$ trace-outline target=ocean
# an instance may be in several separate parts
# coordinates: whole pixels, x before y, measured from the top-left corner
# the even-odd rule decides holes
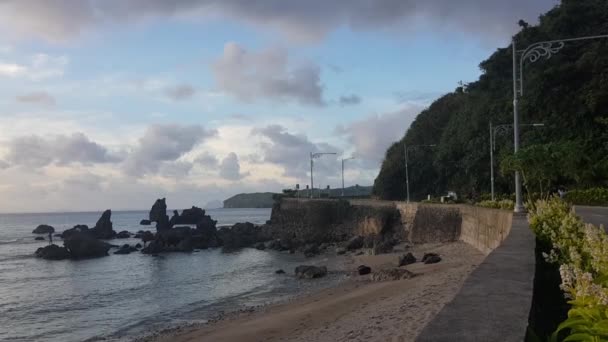
[[[245,307],[271,303],[311,290],[331,286],[340,280],[344,275],[330,273],[325,279],[310,281],[297,280],[292,276],[294,267],[302,263],[327,262],[322,255],[313,261],[301,255],[248,248],[225,254],[219,249],[202,250],[191,253],[168,253],[155,257],[137,252],[127,255],[113,255],[97,259],[52,261],[35,258],[33,254],[36,249],[46,245],[48,241],[35,241],[31,232],[38,224],[50,224],[58,233],[79,223],[93,226],[102,212],[72,213],[0,214],[0,341],[46,341],[50,342],[91,341],[129,341],[155,330],[161,330],[189,323],[203,323],[220,312],[231,312]],[[222,226],[247,221],[262,225],[270,216],[270,209],[211,209],[206,212]],[[154,230],[154,226],[140,226],[139,221],[149,216],[147,211],[119,211],[111,213],[114,230],[134,232],[147,229]],[[119,239],[110,241],[116,245],[141,242],[136,239]],[[275,275],[276,269],[285,269],[286,275]],[[62,245],[60,238],[55,243]]]

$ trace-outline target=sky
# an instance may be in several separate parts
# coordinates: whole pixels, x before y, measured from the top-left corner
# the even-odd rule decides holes
[[[402,137],[417,114],[437,98],[480,76],[479,64],[497,48],[507,46],[520,18],[535,24],[539,15],[556,5],[556,0],[330,0],[170,0],[0,0],[0,212],[35,212],[149,208],[156,198],[166,197],[169,208],[199,207],[241,192],[274,191],[310,184],[310,152],[335,152],[315,160],[315,186],[341,187],[341,158],[355,157],[345,163],[345,185],[372,185],[387,147]]]

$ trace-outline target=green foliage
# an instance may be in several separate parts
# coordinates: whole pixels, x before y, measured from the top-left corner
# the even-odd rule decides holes
[[[570,203],[577,205],[608,206],[608,188],[590,188],[592,189],[580,190],[575,190],[569,191],[565,194],[564,199]]]
[[[501,200],[496,200],[494,201],[490,200],[486,200],[476,203],[476,205],[481,207],[497,209],[510,210],[512,211],[514,208],[514,201],[509,199],[505,199]]]
[[[512,124],[512,59],[510,46],[499,49],[479,65],[483,73],[478,80],[440,98],[418,116],[402,139],[388,149],[379,174],[374,183],[374,194],[384,199],[396,200],[405,198],[404,145],[437,144],[434,149],[416,149],[411,152],[409,166],[410,190],[412,199],[423,199],[428,194],[439,194],[455,190],[461,197],[476,198],[490,189],[489,124]],[[538,156],[543,152],[559,154],[550,156],[557,166],[549,171],[548,179],[527,173],[529,190],[546,196],[550,185],[561,185],[571,188],[584,188],[608,185],[608,71],[608,40],[600,39],[569,43],[550,59],[526,65],[524,76],[524,94],[520,101],[520,115],[522,123],[544,122],[544,127],[521,126],[521,148],[539,144],[550,151],[527,151]],[[542,16],[538,26],[523,25],[515,38],[519,49],[539,41],[608,33],[608,7],[605,0],[572,1],[566,1]],[[500,160],[512,154],[513,146],[511,134],[496,136],[495,160]],[[497,193],[514,193],[512,173],[506,172],[497,177],[495,183]],[[511,167],[524,168],[512,160]]]
[[[552,198],[546,201],[538,201],[529,214],[530,226],[539,239],[550,243],[552,249],[544,258],[549,262],[554,262],[560,265],[561,287],[572,306],[568,313],[568,317],[553,334],[551,340],[558,341],[558,336],[566,332],[567,337],[562,341],[608,341],[608,235],[603,228],[583,223],[581,219],[574,214],[566,203],[557,198]]]

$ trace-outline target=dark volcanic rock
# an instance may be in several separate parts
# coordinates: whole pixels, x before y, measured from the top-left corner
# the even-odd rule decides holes
[[[388,240],[383,240],[385,241],[379,241],[374,245],[373,250],[373,254],[376,255],[391,253],[396,242]]]
[[[422,262],[426,264],[438,263],[439,262],[442,260],[440,256],[436,253],[425,253],[422,259]]]
[[[254,248],[258,249],[259,250],[265,250],[266,248],[266,247],[265,243],[261,242],[259,242],[255,244]]]
[[[35,240],[39,241],[43,241],[46,239],[44,237],[40,236],[36,237],[35,236]]]
[[[356,236],[352,238],[346,243],[345,248],[348,250],[353,250],[362,248],[364,244],[364,238],[361,236]]]
[[[139,243],[138,242],[135,246],[136,249],[138,249],[142,248],[142,245]]]
[[[205,217],[205,210],[195,206],[191,207],[193,208],[188,209],[184,209],[179,217],[178,215],[177,221],[173,224],[197,224],[202,221]]]
[[[249,222],[244,223],[238,223],[231,227],[233,228],[223,227],[218,231],[218,235],[222,243],[223,248],[226,250],[230,250],[237,249],[250,246],[257,242],[258,242],[258,231],[256,226]]]
[[[64,245],[69,252],[72,258],[76,259],[100,257],[108,255],[108,251],[111,247],[111,245],[98,240],[86,233],[75,233],[64,239]]]
[[[64,239],[74,234],[81,233],[88,233],[89,231],[89,227],[86,225],[77,225],[73,227],[73,228],[65,230],[65,231],[61,233],[61,238]]]
[[[398,266],[404,266],[415,263],[417,261],[414,255],[410,252],[409,252],[406,254],[398,257]]]
[[[157,231],[165,230],[171,228],[167,214],[167,207],[166,203],[165,198],[157,199],[153,205],[149,213],[149,220],[152,222],[156,222],[156,227]]]
[[[131,233],[127,231],[120,231],[116,236],[116,238],[120,239],[129,238],[131,237]]]
[[[415,276],[415,274],[406,269],[402,268],[394,268],[392,269],[381,270],[372,274],[372,280],[375,281],[399,280],[403,279],[407,279],[411,278]]]
[[[285,274],[285,271],[281,269],[279,269],[275,271],[275,274]]]
[[[358,274],[361,275],[365,275],[371,273],[371,268],[368,266],[364,265],[360,265],[357,269]]]
[[[275,240],[271,240],[264,243],[266,248],[266,249],[277,250],[281,250],[281,244],[280,240],[276,239]]]
[[[153,233],[149,231],[144,231],[140,236],[140,237],[145,245],[146,242],[152,241],[156,238],[155,237]]]
[[[320,253],[319,245],[315,244],[309,244],[307,245],[306,245],[303,251],[303,252],[306,257],[312,257]]]
[[[302,265],[296,267],[294,272],[296,277],[302,279],[310,279],[324,277],[327,273],[327,268],[324,266],[319,267],[317,266],[306,265]]]
[[[38,226],[31,232],[34,234],[45,234],[54,233],[55,231],[54,227],[48,225],[43,224]]]
[[[338,247],[337,249],[336,247],[336,254],[339,255],[344,255],[346,252],[346,248],[342,247]]]
[[[37,249],[35,253],[36,257],[42,258],[48,260],[61,260],[70,258],[70,254],[66,248],[58,246],[53,244],[43,247]]]
[[[128,244],[124,244],[126,245],[122,245],[116,252],[115,250],[114,254],[122,255],[120,254],[129,254],[132,252],[138,251],[137,250],[137,248],[129,245]]]
[[[153,240],[145,247],[141,250],[142,253],[147,254],[156,254],[160,253],[164,251],[164,244],[159,240]]]
[[[194,243],[196,248],[203,248],[201,249],[219,247],[221,243],[219,238],[215,220],[211,220],[209,216],[206,216],[198,223],[194,232]]]
[[[95,238],[102,239],[111,239],[116,237],[116,233],[113,229],[113,225],[111,221],[111,210],[107,209],[109,210],[104,211],[94,227],[90,231]]]
[[[147,219],[143,219],[140,221],[140,225],[151,225],[151,221]]]

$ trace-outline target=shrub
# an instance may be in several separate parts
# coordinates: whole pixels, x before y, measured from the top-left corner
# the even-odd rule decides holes
[[[597,206],[608,205],[608,188],[590,188],[592,189],[580,190],[574,190],[570,191],[565,194],[564,199],[570,203],[577,205],[595,205]]]
[[[568,318],[558,328],[552,336],[552,341],[558,341],[558,335],[565,332],[569,335],[564,341],[601,341],[608,340],[608,236],[602,227],[596,227],[585,223],[571,211],[567,203],[557,198],[552,198],[545,201],[537,201],[535,205],[529,214],[530,227],[534,232],[539,240],[548,242],[552,247],[549,253],[543,256],[548,262],[560,264],[561,288],[572,307],[568,313]]]
[[[509,210],[513,210],[514,208],[514,201],[513,201],[509,199],[505,199],[496,201],[488,200],[487,200],[476,203],[477,206],[488,208],[498,209]]]

